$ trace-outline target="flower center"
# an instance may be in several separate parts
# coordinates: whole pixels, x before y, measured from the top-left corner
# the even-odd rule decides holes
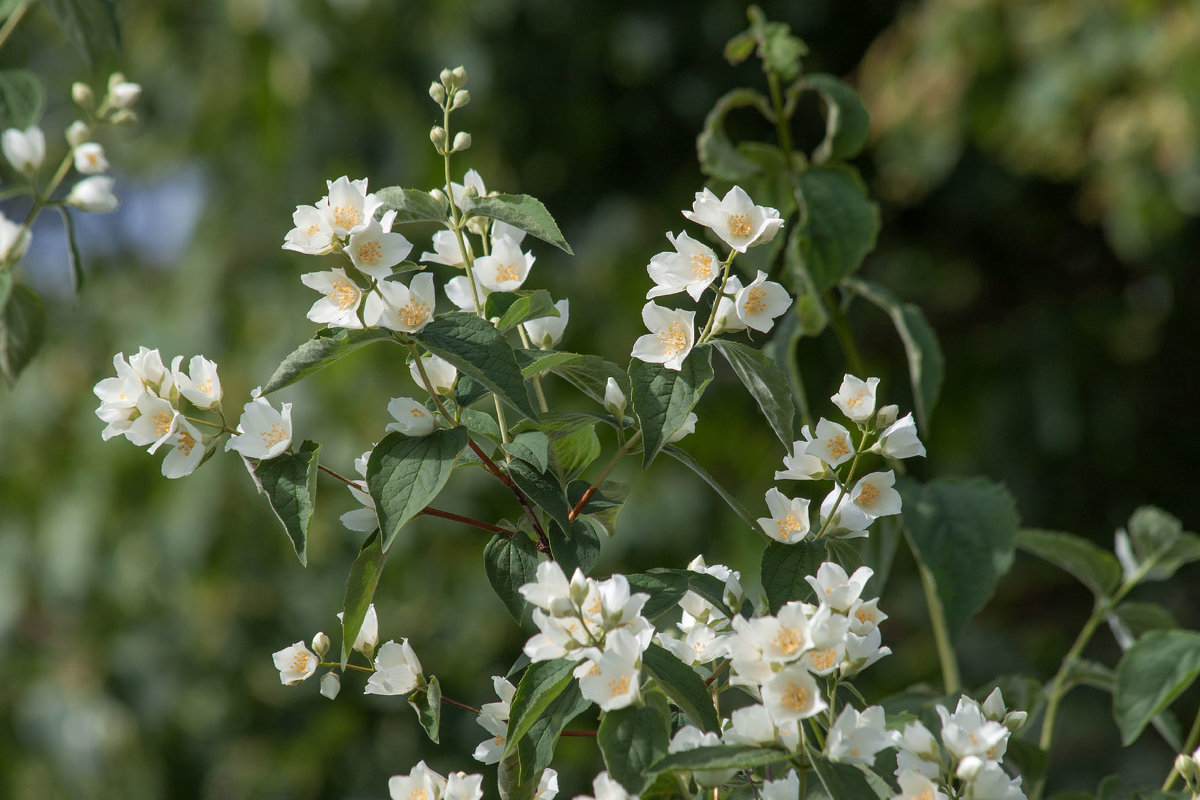
[[[801,523],[794,515],[789,513],[786,517],[776,520],[780,538],[784,541],[788,540],[792,532],[802,531],[803,527]]]
[[[414,298],[406,305],[398,309],[397,314],[404,325],[414,328],[420,325],[425,321],[429,314],[429,305],[425,303],[420,302]]]
[[[856,504],[865,508],[872,508],[876,503],[880,495],[880,490],[872,484],[866,482],[855,501]]]
[[[521,281],[518,269],[516,264],[509,264],[503,264],[498,266],[496,272],[496,278],[497,282],[515,281]]]
[[[826,446],[830,454],[834,458],[839,458],[850,454],[851,450],[845,436],[837,435],[826,440]]]
[[[610,698],[614,698],[629,692],[631,681],[630,676],[626,675],[610,681],[608,685],[610,690]]]
[[[427,416],[425,412],[421,408],[414,407],[410,410],[410,414],[414,417],[419,418],[423,418]]]
[[[827,670],[833,667],[836,661],[836,651],[832,648],[827,649],[811,651],[807,656],[810,664],[818,670]]]
[[[747,237],[751,232],[750,218],[748,214],[730,214],[728,217],[728,223],[731,234],[737,237]]]
[[[182,451],[183,456],[188,456],[196,444],[196,439],[186,430],[181,430],[178,434],[175,444],[176,448]]]
[[[847,406],[850,408],[855,408],[863,404],[865,398],[869,396],[869,392],[863,391],[845,401]]]
[[[339,279],[333,283],[327,295],[330,301],[337,305],[338,309],[342,311],[355,307],[357,305],[360,293],[356,286],[355,286],[348,281]]]
[[[361,210],[352,206],[337,206],[333,208],[335,226],[345,229],[352,229],[362,222],[363,216]]]
[[[800,650],[803,645],[803,635],[798,629],[782,627],[773,641],[774,646],[784,655],[791,656]]]
[[[678,320],[673,320],[666,330],[658,332],[657,336],[668,356],[673,356],[687,349],[687,335],[682,326]]]
[[[752,313],[761,313],[766,311],[767,307],[764,299],[766,295],[765,289],[758,287],[754,287],[749,290],[744,305],[746,311]]]
[[[874,616],[868,607],[862,607],[856,611],[854,615],[859,622],[865,625],[871,624],[874,620]]]
[[[265,447],[270,448],[287,439],[287,434],[280,423],[274,423],[270,429],[262,433],[261,436]]]
[[[309,653],[305,651],[299,651],[294,656],[291,667],[291,671],[299,673],[304,673],[307,669],[308,663],[311,657]]]
[[[709,279],[714,275],[711,268],[713,257],[703,253],[698,253],[691,256],[690,261],[693,267],[693,275],[698,280],[704,280]]]
[[[382,247],[378,240],[372,240],[362,244],[357,248],[356,253],[359,261],[368,265],[374,265],[380,262],[382,258]]]
[[[167,435],[170,431],[173,415],[164,411],[156,414],[153,418],[156,434],[160,437]]]
[[[414,788],[410,794],[409,800],[428,800],[428,792],[423,788],[419,786]]]
[[[782,694],[781,701],[784,706],[794,712],[799,712],[805,709],[809,705],[810,693],[804,688],[793,683],[789,683],[786,690]]]

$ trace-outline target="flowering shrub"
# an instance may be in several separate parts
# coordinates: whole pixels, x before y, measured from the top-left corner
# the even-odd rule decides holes
[[[304,564],[319,471],[343,483],[361,507],[342,516],[346,528],[367,534],[348,576],[338,649],[322,631],[272,654],[282,684],[299,685],[318,675],[319,693],[333,701],[354,673],[364,673],[363,693],[406,697],[427,735],[437,742],[443,705],[469,710],[487,733],[473,758],[497,766],[501,797],[550,799],[556,795],[555,746],[571,722],[595,704],[601,717],[594,736],[607,769],[593,781],[595,798],[720,796],[1010,800],[1041,795],[1060,699],[1079,682],[1108,683],[1121,736],[1129,743],[1200,675],[1200,635],[1123,621],[1122,601],[1142,581],[1169,578],[1180,565],[1200,558],[1200,539],[1162,511],[1141,509],[1116,539],[1116,557],[1066,533],[1021,530],[1004,489],[980,480],[915,481],[903,477],[904,460],[926,454],[919,433],[929,422],[941,379],[941,351],[921,312],[854,274],[878,232],[878,213],[848,160],[866,141],[866,114],[852,88],[828,75],[801,75],[802,42],[752,9],[750,29],[729,42],[729,59],[762,58],[771,96],[741,88],[718,101],[699,140],[702,166],[713,180],[682,213],[692,229],[665,233],[672,249],[649,257],[643,336],[630,344],[627,368],[599,356],[556,350],[569,319],[569,303],[525,285],[535,273],[529,238],[572,252],[550,212],[532,196],[488,192],[478,172],[453,182],[452,157],[470,148],[471,137],[451,124],[470,99],[464,69],[444,70],[428,92],[443,114],[430,139],[444,163],[444,185],[430,191],[392,186],[372,192],[367,179],[337,178],[316,203],[298,206],[282,248],[338,264],[300,276],[319,295],[306,317],[324,327],[294,351],[244,405],[235,429],[224,415],[217,365],[202,355],[166,361],[156,349],[113,358],[116,374],[96,384],[105,439],[121,436],[153,453],[167,446],[161,469],[167,478],[185,477],[221,448],[238,452]],[[508,675],[491,677],[496,700],[477,708],[444,696],[432,665],[420,662],[421,642],[378,640],[393,622],[379,619],[372,603],[389,550],[418,515],[441,516],[492,534],[483,551],[488,581],[512,619],[531,633]],[[661,453],[679,460],[716,489],[763,545],[762,598],[746,597],[739,570],[697,558],[685,567],[594,577],[599,550],[628,491],[607,478],[630,456],[649,468]],[[1097,594],[1095,612],[1047,687],[962,692],[950,638],[986,602],[1016,545],[1065,568]],[[289,403],[276,407],[268,397],[364,347],[389,343],[413,379],[415,396],[388,399],[389,422],[346,477],[320,461],[321,444],[296,437]],[[917,559],[942,663],[942,693],[869,704],[854,680],[891,651],[880,627],[888,618],[867,586],[892,558],[867,555],[863,543],[903,537]],[[756,518],[678,445],[700,423],[715,353],[728,363],[781,443],[780,468]],[[845,322],[845,304],[862,297],[893,319],[908,356],[915,408],[902,416],[878,379],[864,374]],[[838,333],[850,367],[828,404],[810,404],[799,373],[798,342],[828,326]],[[511,497],[512,519],[479,520],[435,508],[459,470],[484,471]],[[482,774],[437,774],[420,761],[388,781],[392,798],[473,800],[484,795]],[[826,108],[826,137],[810,155],[793,149],[789,131],[800,93],[817,92]],[[756,110],[776,127],[780,145],[730,141],[723,120],[738,109]],[[1101,620],[1110,622],[1125,653],[1115,672],[1078,658]],[[556,377],[574,387],[589,411],[552,410],[542,383]],[[415,262],[413,244],[395,226],[430,221],[442,227]],[[1182,755],[1167,778],[1197,784],[1196,756]],[[1198,730],[1172,743],[1183,754],[1195,748]],[[597,470],[608,428],[616,449]],[[1021,737],[1040,718],[1039,742]]]

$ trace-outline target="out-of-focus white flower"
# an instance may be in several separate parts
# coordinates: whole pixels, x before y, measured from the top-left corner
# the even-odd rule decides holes
[[[605,771],[599,774],[594,780],[593,785],[594,797],[583,795],[578,796],[573,800],[638,800],[638,796],[629,794],[619,782],[614,779]]]
[[[202,443],[202,435],[199,430],[181,416],[176,421],[176,428],[165,444],[171,445],[172,449],[164,458],[161,469],[162,474],[169,479],[176,479],[190,474],[197,468],[205,453],[205,449]]]
[[[441,800],[447,784],[447,780],[427,767],[424,761],[419,761],[408,775],[398,775],[390,777],[388,786],[391,800]]]
[[[793,442],[792,452],[784,457],[783,462],[785,469],[774,473],[774,480],[816,480],[822,478],[825,473],[824,463],[817,457],[808,453],[807,449],[814,437],[808,425],[804,425],[801,432],[804,439]]]
[[[697,415],[693,412],[689,412],[680,426],[668,436],[664,439],[664,444],[671,444],[679,441],[689,435],[695,432],[696,425],[698,421]]]
[[[100,144],[92,142],[84,142],[74,147],[73,152],[75,169],[79,172],[85,174],[99,174],[105,172],[110,166],[105,156],[103,148]]]
[[[614,378],[610,377],[607,379],[604,400],[604,407],[608,411],[620,422],[624,418],[624,413],[627,403],[627,398],[621,390],[619,385]]]
[[[406,694],[417,688],[422,679],[421,664],[406,638],[400,643],[389,641],[380,646],[375,659],[375,671],[368,679],[364,693],[369,694],[389,695]]]
[[[285,685],[295,685],[310,677],[317,669],[319,660],[316,655],[309,650],[303,641],[299,641],[273,654],[273,663],[280,673],[281,683]]]
[[[414,277],[408,287],[396,281],[382,281],[377,284],[376,291],[367,296],[364,309],[364,318],[368,326],[380,326],[403,333],[417,333],[432,321],[436,301],[432,274],[423,273]]]
[[[865,382],[850,374],[845,374],[843,381],[837,393],[830,398],[843,412],[851,420],[857,422],[866,422],[875,412],[877,387],[879,382],[878,378],[868,378]]]
[[[320,681],[320,694],[330,700],[334,700],[340,692],[341,684],[339,675],[332,670],[323,675]]]
[[[427,354],[420,358],[421,365],[434,391],[440,394],[449,394],[452,390],[457,377],[457,369],[446,360],[434,354]],[[410,374],[415,382],[423,389],[427,388],[421,377],[421,372],[415,360],[409,364]]]
[[[813,716],[827,708],[827,704],[822,696],[820,688],[808,670],[800,664],[794,664],[784,668],[762,684],[761,692],[764,704],[774,720],[798,720]]]
[[[899,493],[894,489],[895,477],[893,470],[882,472],[872,472],[860,479],[850,491],[849,499],[863,514],[871,519],[901,513],[901,499]]]
[[[694,624],[686,631],[685,638],[681,640],[662,633],[656,635],[659,643],[687,665],[709,663],[727,654],[727,636],[719,634],[706,625]]]
[[[559,790],[558,775],[557,771],[551,768],[546,768],[541,776],[536,794],[535,793],[534,800],[553,800],[557,795]]]
[[[806,450],[806,454],[816,457],[829,466],[835,468],[854,456],[855,450],[849,431],[843,426],[822,418],[817,423],[814,437],[809,443]]]
[[[45,137],[39,126],[33,125],[23,130],[15,128],[6,129],[0,137],[0,149],[8,162],[18,171],[28,175],[39,169],[45,159]]]
[[[771,330],[774,319],[784,313],[792,302],[790,294],[780,284],[766,280],[767,274],[760,270],[753,282],[737,292],[734,302],[737,315],[746,326],[765,333]]]
[[[443,230],[436,233],[432,236],[433,252],[426,251],[421,254],[420,260],[429,263],[436,263],[456,267],[461,267],[465,261],[456,236],[453,231]]]
[[[483,309],[487,297],[491,292],[486,288],[476,283],[476,299],[472,301],[470,280],[465,274],[451,278],[446,283],[443,288],[448,299],[461,310],[474,313],[477,307]]]
[[[140,413],[126,432],[126,437],[134,444],[140,446],[148,446],[148,452],[153,453],[163,444],[167,442],[176,431],[181,416],[171,403],[152,394],[144,393],[138,398],[137,408]]]
[[[482,784],[483,776],[479,774],[468,774],[462,771],[449,774],[442,800],[482,800],[483,794]]]
[[[726,744],[766,744],[775,742],[776,736],[776,728],[765,706],[757,704],[735,709],[730,716],[730,726],[724,731],[723,738]]]
[[[1010,778],[998,763],[979,760],[979,765],[970,779],[973,800],[1026,800],[1026,796],[1021,787],[1022,777]],[[965,758],[963,763],[968,762]]]
[[[696,194],[692,210],[682,212],[686,218],[711,229],[732,248],[743,253],[751,246],[771,241],[784,223],[776,209],[756,205],[746,192],[737,186],[733,186],[721,200],[707,188]]]
[[[843,493],[840,488],[834,488],[823,500],[820,509],[820,519],[828,535],[843,538],[857,538],[867,536],[866,530],[874,520],[862,512],[850,499],[849,493]]]
[[[412,244],[402,234],[390,232],[396,215],[395,211],[387,211],[380,220],[371,219],[363,229],[351,235],[347,247],[347,251],[355,267],[365,274],[378,280],[389,278],[393,267],[405,259],[412,250]]]
[[[760,526],[769,537],[786,544],[795,544],[803,540],[808,535],[810,524],[808,512],[809,500],[804,498],[791,499],[785,496],[776,488],[772,487],[766,494],[765,499],[772,516],[756,520]]]
[[[681,728],[671,739],[668,746],[668,753],[675,753],[684,752],[707,746],[718,746],[722,744],[721,740],[718,734],[714,732],[703,732],[695,726],[689,724]],[[718,786],[730,780],[736,773],[737,769],[726,769],[724,770],[698,770],[691,773],[697,782],[704,786]]]
[[[412,398],[403,397],[391,399],[387,407],[388,411],[396,421],[388,424],[384,430],[391,432],[395,431],[411,437],[427,436],[435,430],[437,426],[435,418],[424,406]]]
[[[342,236],[349,236],[365,229],[372,220],[376,211],[383,203],[375,195],[367,193],[368,180],[364,179],[352,181],[345,175],[334,181],[327,181],[328,193],[327,197],[329,218],[332,224],[333,233]]]
[[[513,291],[519,288],[527,277],[536,258],[531,254],[522,252],[519,244],[508,236],[493,237],[492,253],[475,259],[474,266],[476,281],[491,291]]]
[[[325,295],[314,303],[306,315],[309,320],[317,323],[339,328],[358,329],[363,327],[357,313],[359,304],[363,294],[361,289],[340,267],[329,271],[305,273],[300,278],[304,285]]]
[[[841,664],[845,650],[849,620],[840,613],[835,613],[826,605],[822,604],[809,619],[809,634],[812,640],[812,647],[803,654],[802,662],[814,675],[825,676],[838,669]]]
[[[765,781],[762,787],[761,794],[762,800],[799,800],[800,785],[798,776],[795,770],[791,768],[785,778],[775,780]]]
[[[132,424],[132,417],[137,411],[137,402],[145,392],[144,384],[141,378],[125,359],[123,353],[117,353],[113,359],[116,376],[103,379],[94,386],[93,392],[101,402],[101,406],[96,409],[96,415],[108,425],[102,433],[102,438],[106,441],[116,435],[124,435]]]
[[[841,566],[834,562],[825,562],[820,565],[815,576],[806,576],[806,580],[813,589],[819,601],[838,613],[845,614],[860,597],[867,582],[873,575],[873,570],[865,566],[859,567],[850,577]]]
[[[897,781],[901,789],[900,793],[894,796],[889,800],[948,800],[948,796],[943,792],[939,790],[937,785],[929,778],[919,773],[904,771],[897,774]]]
[[[912,413],[909,413],[886,428],[871,449],[891,458],[900,459],[926,455],[926,449],[919,439]]]
[[[829,731],[826,740],[826,754],[832,761],[872,766],[879,751],[893,745],[893,736],[885,727],[885,718],[882,706],[871,706],[859,712],[847,704]]]
[[[121,80],[114,82],[110,81],[109,88],[109,104],[114,108],[129,108],[140,96],[142,88],[138,83]]]
[[[280,411],[276,411],[264,397],[259,396],[246,404],[237,429],[238,433],[230,437],[226,444],[226,451],[234,450],[244,457],[259,459],[270,459],[282,454],[290,445],[292,436],[291,403],[283,403]]]
[[[850,624],[850,632],[860,635],[865,635],[877,628],[879,624],[889,617],[877,608],[878,597],[868,601],[858,600],[851,606],[847,613]]]
[[[327,204],[320,202],[317,206],[307,205],[297,206],[292,216],[294,228],[286,234],[282,248],[311,255],[319,255],[331,251],[333,243],[333,227]]]
[[[841,672],[842,676],[852,676],[860,672],[892,652],[889,647],[881,646],[881,635],[879,629],[875,628],[864,635],[857,635],[853,633],[846,633],[845,650]]]
[[[0,212],[0,263],[16,262],[25,254],[32,239],[31,233],[22,225],[8,219]]]
[[[712,249],[683,233],[676,236],[668,231],[667,236],[676,252],[662,252],[655,255],[647,268],[650,277],[656,284],[647,293],[646,298],[650,299],[685,291],[695,300],[699,300],[700,296],[719,274],[720,266],[719,260]]]
[[[361,652],[370,657],[378,643],[379,629],[377,613],[373,603],[368,606],[352,649]],[[344,612],[338,612],[337,619],[344,624]]]
[[[73,148],[77,147],[86,142],[90,133],[89,125],[81,120],[76,120],[69,125],[64,134],[67,142]]]
[[[522,323],[533,345],[542,349],[553,349],[561,340],[569,320],[569,299],[563,299],[554,303],[554,307],[558,312],[558,316],[548,316],[530,320]]]
[[[348,485],[349,490],[354,498],[360,503],[362,507],[341,515],[340,520],[344,526],[351,530],[362,532],[369,532],[380,526],[373,498],[365,489],[366,485],[366,476],[371,450],[367,450],[360,457],[356,458],[354,463],[357,473],[361,476],[362,480],[353,485]]]
[[[691,351],[694,344],[694,311],[670,310],[649,301],[642,309],[642,318],[650,333],[637,338],[632,351],[632,357],[648,363],[659,363],[668,369],[680,371],[684,360]]]
[[[726,282],[721,296],[717,302],[716,316],[714,320],[713,333],[732,332],[745,330],[747,326],[737,314],[735,304],[735,299],[738,293],[742,290],[743,286],[739,278],[731,275]]]
[[[110,176],[94,175],[77,182],[70,191],[64,202],[83,211],[93,213],[105,213],[113,211],[118,207],[119,202],[112,190],[113,180]]]
[[[486,764],[497,763],[502,757],[505,746],[512,699],[515,693],[515,687],[502,676],[493,676],[493,685],[500,702],[484,704],[481,708],[481,713],[476,719],[477,723],[491,734],[491,738],[485,740],[479,744],[473,754],[474,759]]]
[[[1004,756],[1010,732],[1000,723],[986,718],[978,703],[964,695],[960,699],[955,711],[952,715],[945,707],[938,705],[936,709],[942,721],[941,740],[946,749],[958,760],[972,755],[987,760],[998,761]]]

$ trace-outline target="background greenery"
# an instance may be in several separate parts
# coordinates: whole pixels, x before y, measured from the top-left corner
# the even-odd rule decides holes
[[[535,194],[555,214],[577,256],[538,245],[532,283],[573,300],[565,347],[623,360],[638,334],[646,265],[702,184],[693,144],[709,106],[727,89],[760,81],[752,62],[732,69],[720,58],[724,42],[745,26],[744,8],[730,1],[565,4],[548,0],[418,3],[251,0],[184,4],[127,0],[116,5],[123,46],[115,63],[144,87],[137,127],[105,134],[122,210],[80,221],[89,283],[72,297],[58,218],[40,221],[22,273],[50,302],[48,345],[0,405],[0,797],[385,797],[387,777],[424,758],[441,771],[475,768],[468,753],[485,734],[468,716],[446,708],[442,748],[429,746],[402,698],[364,698],[352,677],[336,703],[279,683],[269,653],[321,629],[334,633],[345,574],[359,542],[336,518],[355,504],[335,482],[324,483],[304,570],[235,458],[221,457],[178,483],[160,478],[158,460],[123,442],[101,443],[91,386],[110,373],[111,354],[144,346],[218,360],[231,411],[314,326],[303,317],[313,295],[296,279],[313,261],[278,249],[294,206],[320,198],[327,178],[368,176],[373,184],[431,188],[442,181],[427,135],[437,111],[424,92],[442,66],[467,65],[473,102],[459,117],[476,141],[456,171],[477,167],[491,188]],[[1026,525],[1074,531],[1105,545],[1137,504],[1157,503],[1197,528],[1193,466],[1197,333],[1196,214],[1200,206],[1200,11],[1196,3],[961,0],[810,2],[763,4],[809,43],[808,69],[844,76],[862,90],[876,130],[859,162],[883,208],[883,234],[863,273],[924,308],[944,344],[948,373],[918,477],[982,474],[1010,485]],[[449,696],[474,704],[490,701],[489,675],[504,672],[523,641],[485,582],[477,532],[422,518],[397,543],[377,600],[384,638],[408,637]],[[682,565],[697,552],[755,574],[761,546],[705,487],[669,463],[659,463],[638,485],[599,571]],[[969,625],[958,646],[968,686],[1011,671],[1047,679],[1088,611],[1086,592],[1064,575],[1020,555],[992,605]],[[343,469],[382,432],[387,397],[413,391],[405,368],[368,349],[289,391],[299,435],[323,442],[327,462]],[[1084,688],[1066,701],[1051,789],[1090,788],[1111,771],[1158,784],[1172,756],[1152,733],[1122,752],[1103,695]],[[783,454],[747,399],[734,390],[708,393],[690,450],[754,510]],[[920,594],[904,559],[883,592],[884,638],[896,653],[866,674],[872,696],[939,679]],[[0,66],[31,66],[45,81],[51,159],[73,114],[68,86],[93,74],[38,7],[0,53]],[[885,319],[857,306],[850,312],[860,347],[890,399],[910,407],[901,349]],[[832,335],[804,342],[803,370],[814,399],[832,394],[845,367]],[[581,791],[600,767],[590,741],[565,740],[559,758],[565,796]],[[494,486],[463,481],[448,507],[490,519],[517,513]],[[1153,596],[1197,627],[1193,566]],[[1112,664],[1116,647],[1103,642],[1092,654]],[[423,250],[429,230],[404,231]]]

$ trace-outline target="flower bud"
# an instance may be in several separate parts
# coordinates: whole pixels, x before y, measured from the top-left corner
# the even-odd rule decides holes
[[[464,66],[460,65],[452,70],[452,78],[457,89],[463,87],[467,84],[467,73]]]
[[[142,90],[140,85],[136,83],[128,82],[123,81],[114,85],[110,83],[108,99],[110,105],[115,108],[122,109],[130,107],[140,96]]]
[[[444,102],[446,94],[443,86],[439,82],[435,81],[431,83],[428,93],[432,100],[440,105]]]
[[[335,699],[340,691],[340,676],[332,670],[323,676],[320,682],[320,694],[325,697],[331,700]]]
[[[453,83],[453,76],[452,71],[448,68],[443,68],[439,74],[439,80],[442,85],[447,88],[451,88]]]
[[[136,113],[128,109],[120,109],[114,113],[108,118],[111,124],[119,126],[130,125],[137,121],[137,117]]]
[[[878,410],[876,417],[876,428],[886,428],[892,425],[896,420],[898,416],[898,406],[893,404],[885,406]]]
[[[1027,711],[1012,711],[1005,715],[1002,724],[1011,732],[1016,732],[1023,726],[1027,719],[1028,715]]]
[[[440,126],[434,126],[430,132],[430,139],[439,152],[443,152],[445,150],[447,134],[444,128]]]
[[[1196,759],[1180,753],[1175,760],[1175,769],[1185,781],[1189,785],[1195,781],[1198,775]]]
[[[84,83],[80,82],[76,82],[72,85],[71,92],[72,100],[78,105],[90,111],[94,106],[94,93],[91,87]]]
[[[458,109],[468,104],[470,100],[470,95],[469,91],[464,89],[455,93],[452,103],[452,109]]]
[[[619,384],[611,376],[607,380],[604,399],[604,406],[620,423],[624,417],[624,413],[627,403],[627,398],[621,390]]]
[[[323,632],[318,632],[314,637],[312,641],[312,649],[319,658],[323,659],[325,655],[328,651],[331,645],[331,639]]]
[[[436,201],[440,203],[444,203],[446,199],[445,193],[440,189],[435,188],[430,191],[431,197]]]
[[[107,84],[108,90],[110,92],[118,85],[125,82],[125,77],[123,73],[119,72],[115,72],[109,75]]]
[[[82,121],[75,121],[66,129],[65,136],[68,143],[72,148],[77,147],[87,141],[89,133],[87,124]]]
[[[112,191],[113,179],[107,176],[96,175],[81,180],[73,186],[65,200],[66,204],[76,207],[83,211],[94,213],[103,213],[115,210],[118,206],[118,199]]]
[[[985,763],[983,759],[973,755],[967,755],[960,761],[955,773],[957,778],[964,781],[969,781],[977,777],[984,767]]]
[[[473,141],[470,133],[464,131],[460,131],[455,136],[453,141],[452,152],[456,152],[468,149]],[[467,187],[472,191],[476,187]]]
[[[987,719],[993,721],[1001,721],[1005,716],[1006,710],[1002,693],[999,687],[995,687],[982,704],[982,711]]]

